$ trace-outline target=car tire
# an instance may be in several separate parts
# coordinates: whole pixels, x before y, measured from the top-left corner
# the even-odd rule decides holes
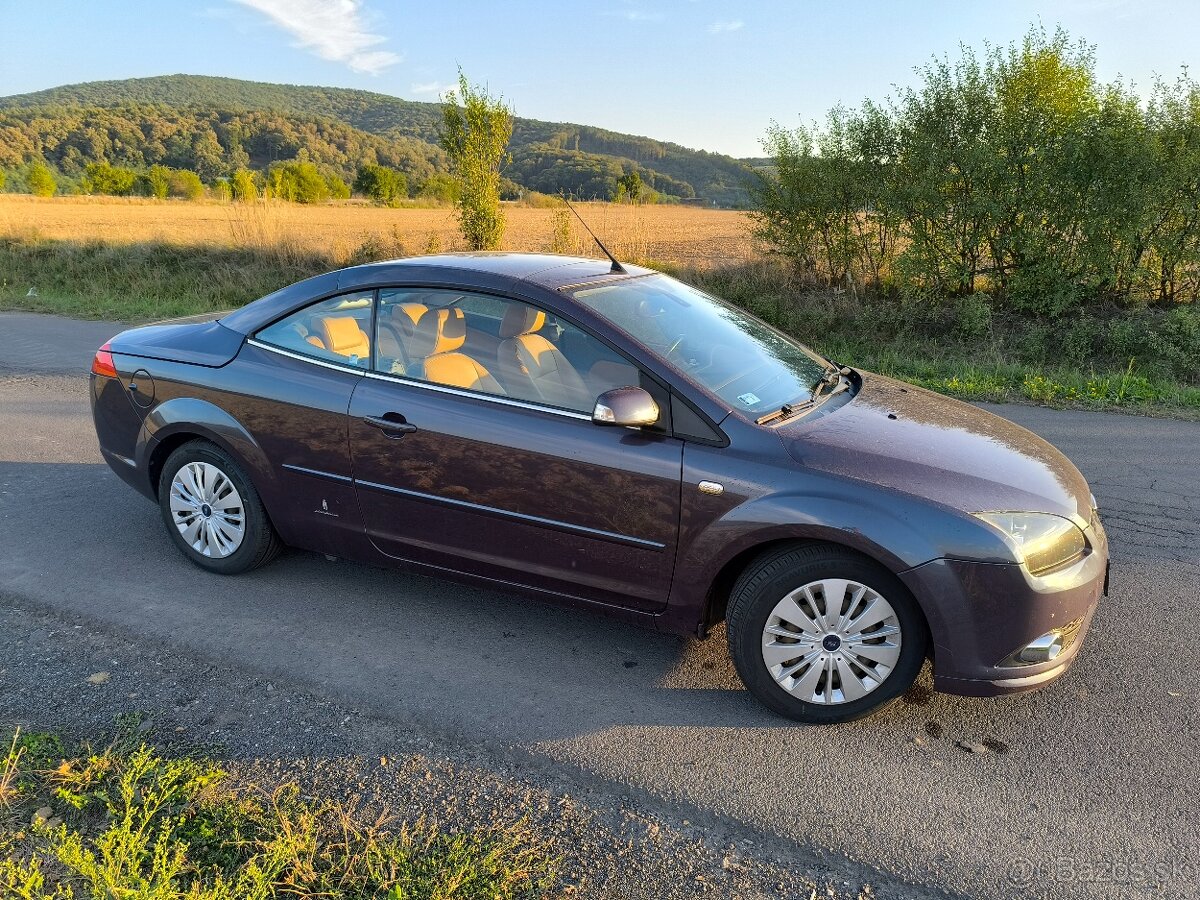
[[[256,490],[240,465],[226,451],[207,441],[194,439],[171,452],[161,471],[158,492],[160,510],[169,535],[187,558],[197,566],[211,572],[228,575],[241,574],[265,564],[278,554],[282,546]]]
[[[745,686],[764,705],[788,719],[811,724],[831,724],[862,718],[895,700],[914,683],[926,657],[927,625],[914,597],[894,575],[867,558],[844,548],[820,544],[803,544],[770,551],[752,562],[734,584],[727,610],[727,636],[733,662]],[[838,598],[833,612],[827,595]]]

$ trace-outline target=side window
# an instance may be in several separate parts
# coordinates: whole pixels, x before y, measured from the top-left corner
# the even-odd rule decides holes
[[[374,291],[345,294],[313,304],[259,331],[255,337],[264,343],[317,359],[365,368],[370,365],[371,355],[370,335],[374,308]]]
[[[530,305],[484,294],[406,289],[382,289],[380,293],[377,321],[375,365],[378,371],[449,386],[590,414],[599,395],[610,388],[639,384],[638,369],[593,336]]]

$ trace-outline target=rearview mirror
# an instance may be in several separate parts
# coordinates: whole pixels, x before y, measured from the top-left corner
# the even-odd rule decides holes
[[[629,386],[609,390],[600,395],[595,404],[592,420],[595,424],[635,427],[657,424],[660,413],[658,405],[647,391],[639,387]]]

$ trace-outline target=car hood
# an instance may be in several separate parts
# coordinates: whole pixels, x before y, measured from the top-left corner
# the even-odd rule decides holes
[[[786,424],[778,431],[790,456],[805,467],[890,488],[964,512],[997,511],[1026,511],[1052,513],[1086,524],[1091,518],[1090,490],[1083,476],[1060,451],[1033,433],[1009,421],[962,402],[871,373],[862,373],[862,386],[852,401],[826,416]]]

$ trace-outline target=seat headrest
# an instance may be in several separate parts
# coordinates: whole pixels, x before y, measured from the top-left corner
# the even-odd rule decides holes
[[[410,338],[414,336],[418,324],[423,315],[428,311],[428,307],[423,304],[414,302],[406,302],[393,305],[390,314],[390,320],[392,324],[403,336]]]
[[[532,307],[517,303],[510,303],[503,318],[499,331],[499,336],[503,339],[537,332],[544,325],[546,317],[545,313]]]
[[[416,354],[425,357],[457,350],[466,342],[466,322],[463,310],[456,308],[429,309],[420,317],[416,327]]]
[[[328,350],[344,355],[349,355],[349,351],[361,349],[365,341],[365,336],[356,319],[349,316],[341,317],[325,316],[320,319],[320,336]]]

